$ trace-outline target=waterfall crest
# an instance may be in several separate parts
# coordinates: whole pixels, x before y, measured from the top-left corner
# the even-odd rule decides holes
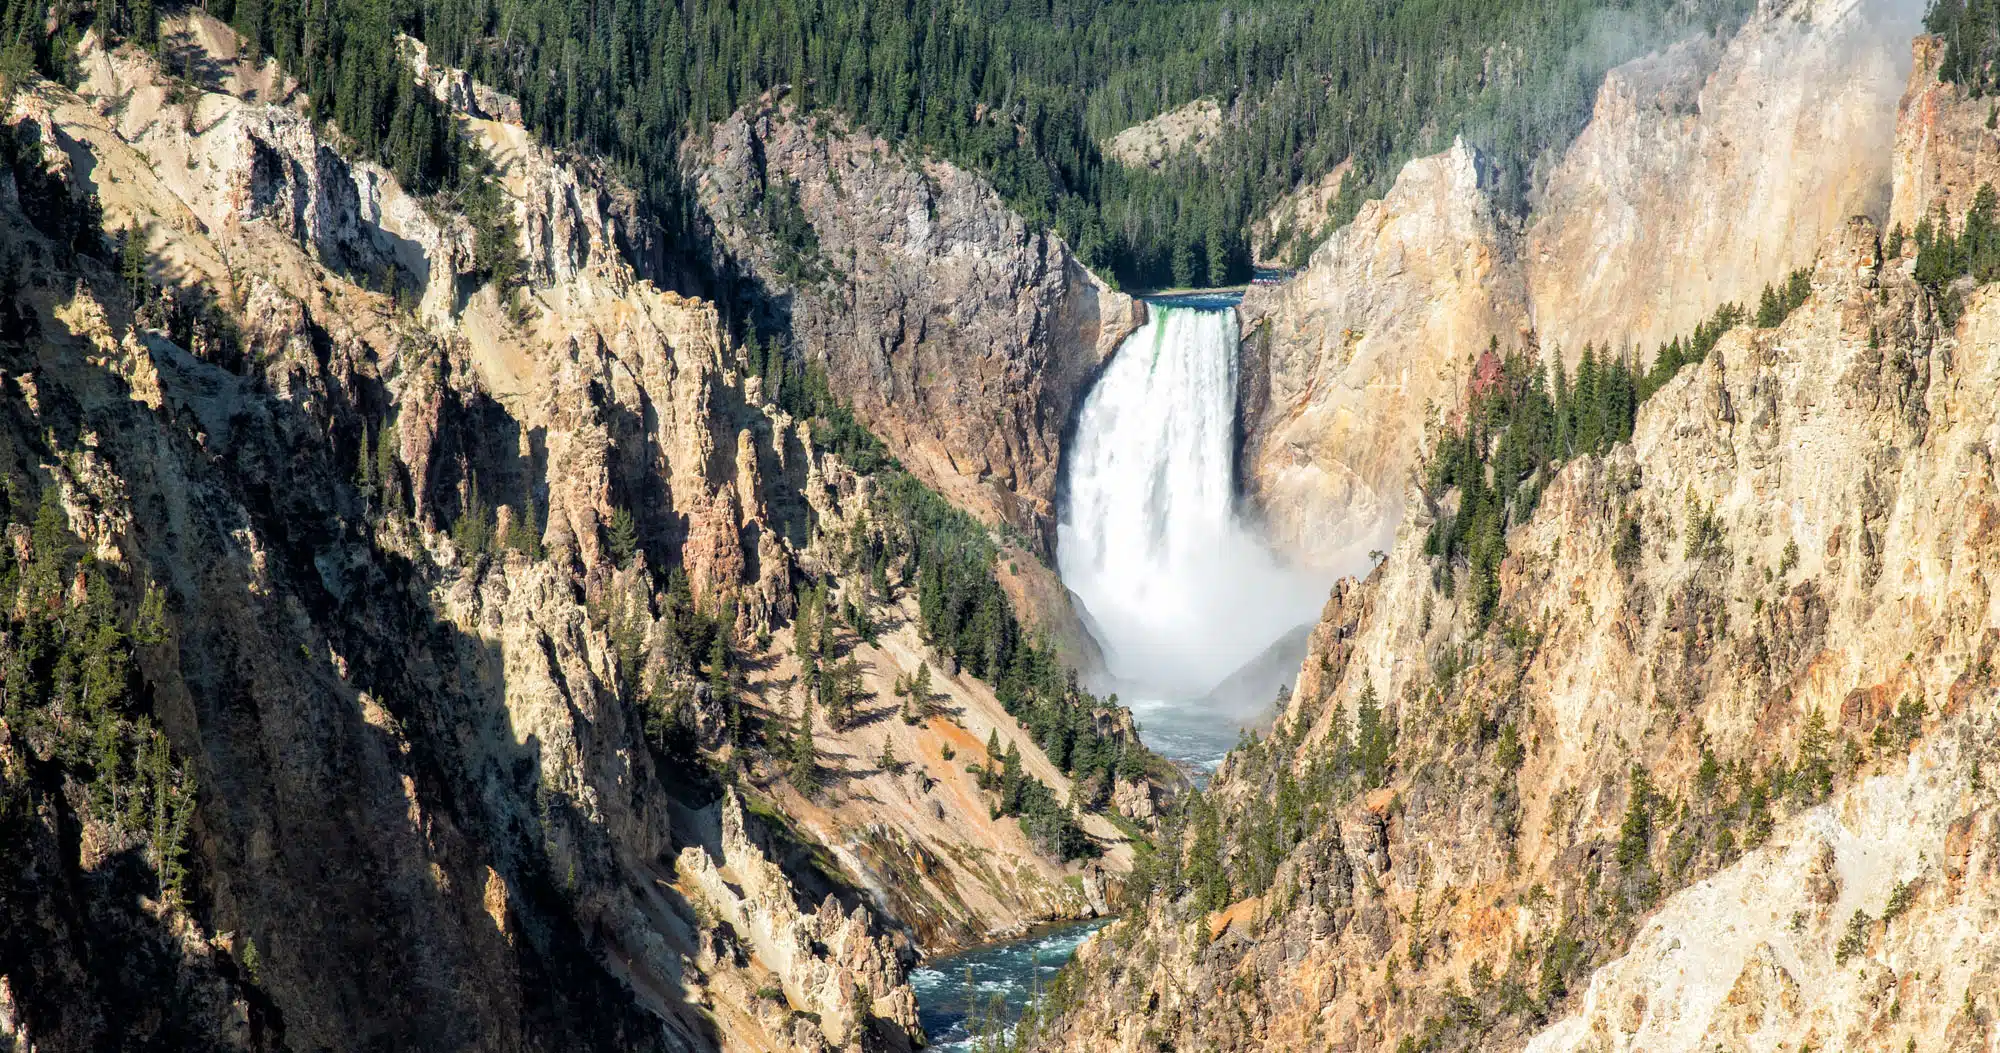
[[[1147,324],[1128,337],[1085,401],[1066,461],[1067,489],[1058,527],[1058,567],[1105,653],[1108,672],[1122,689],[1168,699],[1195,700],[1317,615],[1325,597],[1324,581],[1282,564],[1256,529],[1237,515],[1234,461],[1238,331],[1234,308],[1203,309],[1154,303]]]

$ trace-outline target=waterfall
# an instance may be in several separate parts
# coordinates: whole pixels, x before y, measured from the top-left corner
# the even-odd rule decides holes
[[[1058,527],[1058,568],[1101,646],[1114,685],[1159,705],[1200,700],[1225,679],[1316,618],[1325,596],[1325,582],[1282,564],[1255,527],[1238,516],[1234,464],[1238,332],[1234,308],[1210,309],[1153,303],[1148,323],[1126,339],[1083,405],[1066,461],[1067,487]],[[1222,730],[1224,744],[1235,735],[1232,722]]]

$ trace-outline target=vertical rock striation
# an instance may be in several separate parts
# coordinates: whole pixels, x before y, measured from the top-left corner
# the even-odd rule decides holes
[[[1408,163],[1386,199],[1365,204],[1359,216],[1316,250],[1306,271],[1282,285],[1252,288],[1242,303],[1246,383],[1259,410],[1245,419],[1244,484],[1278,541],[1296,554],[1328,567],[1353,568],[1358,553],[1384,544],[1401,507],[1403,480],[1437,404],[1451,400],[1465,372],[1461,359],[1496,333],[1514,341],[1527,318],[1525,294],[1510,242],[1480,185],[1475,154],[1462,140],[1445,154]]]
[[[1754,303],[1761,288],[1800,266],[1853,215],[1888,216],[1897,99],[1908,74],[1906,42],[1917,20],[1909,5],[1867,0],[1766,0],[1734,37],[1694,39],[1614,69],[1599,90],[1591,121],[1545,176],[1525,221],[1496,216],[1477,183],[1477,161],[1463,146],[1407,165],[1393,189],[1320,247],[1302,274],[1278,287],[1253,289],[1245,301],[1247,371],[1264,397],[1247,405],[1243,476],[1251,497],[1299,558],[1350,568],[1354,548],[1381,547],[1399,514],[1409,469],[1425,446],[1424,427],[1453,405],[1490,337],[1509,349],[1529,340],[1574,364],[1588,341],[1648,361],[1657,343],[1686,334],[1726,301]]]
[[[731,756],[731,714],[682,642],[689,620],[736,614],[720,628],[755,665],[762,635],[789,618],[795,572],[834,567],[866,495],[857,475],[758,390],[714,305],[656,287],[660,250],[631,193],[590,160],[558,155],[526,135],[512,103],[407,46],[411,66],[493,161],[518,233],[524,282],[500,291],[473,274],[475,233],[465,218],[409,193],[296,110],[272,64],[243,57],[225,25],[196,12],[165,20],[166,48],[192,50],[199,81],[177,81],[141,50],[84,44],[77,90],[35,80],[13,92],[6,121],[24,160],[0,172],[0,252],[27,276],[0,350],[0,470],[26,497],[46,487],[101,567],[165,597],[171,638],[137,652],[155,715],[198,791],[190,853],[198,910],[150,899],[114,945],[94,914],[116,844],[76,854],[52,818],[19,857],[33,895],[0,939],[0,1034],[44,1050],[103,1047],[136,1026],[164,1044],[264,1048],[899,1050],[922,1042],[905,973],[914,956],[904,920],[884,915],[840,843],[774,851],[754,811],[666,741],[684,728],[694,750]],[[1049,893],[1082,870],[1035,859],[985,888],[977,908],[943,902],[930,930],[962,937],[1090,905]],[[46,232],[47,184],[98,202],[140,275],[67,251]],[[1088,278],[1040,276],[1016,335],[1099,324]],[[907,838],[916,814],[846,793],[840,824]],[[1029,838],[971,794],[932,805],[977,811],[996,856],[1028,854]],[[9,787],[48,743],[0,722],[0,778]],[[180,994],[139,991],[140,1004],[175,1007],[130,1025],[129,969],[108,962],[142,962]],[[1027,403],[995,451],[1035,451],[1044,408]],[[1005,215],[1024,263],[1074,266]],[[882,655],[869,672],[879,682],[910,674],[922,654]],[[1060,794],[1072,791],[1024,734],[1022,749]],[[1091,871],[1100,910],[1105,871],[1130,857],[1113,851]],[[784,716],[775,699],[745,702],[746,713]],[[33,554],[14,538],[6,576]],[[1095,335],[1072,367],[1096,362]]]

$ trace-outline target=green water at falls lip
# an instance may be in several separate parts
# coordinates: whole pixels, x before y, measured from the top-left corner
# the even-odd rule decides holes
[[[975,1009],[984,1014],[991,1000],[998,996],[1007,1024],[1017,1020],[1038,987],[1045,986],[1090,935],[1110,922],[1107,918],[1051,927],[1023,938],[982,945],[927,963],[912,971],[909,979],[918,1001],[920,1022],[934,1049],[970,1049],[973,1036],[968,1030],[968,1018]]]

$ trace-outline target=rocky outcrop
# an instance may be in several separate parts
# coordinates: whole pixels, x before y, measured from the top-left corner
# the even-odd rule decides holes
[[[914,996],[905,980],[905,968],[892,941],[877,935],[865,906],[846,911],[830,896],[811,914],[798,909],[795,890],[782,871],[747,835],[741,800],[731,788],[718,805],[717,853],[696,845],[682,849],[675,864],[679,878],[722,924],[713,929],[704,950],[714,959],[753,956],[773,971],[787,1001],[817,1018],[813,1026],[836,1048],[859,1043],[863,1026],[893,1025],[909,1038],[921,1041]]]
[[[1281,545],[1321,566],[1353,570],[1367,549],[1384,546],[1400,512],[1406,473],[1436,405],[1447,402],[1463,384],[1472,351],[1497,334],[1515,340],[1527,317],[1525,292],[1499,217],[1481,190],[1474,152],[1461,141],[1445,154],[1408,163],[1387,198],[1365,205],[1358,217],[1314,252],[1310,267],[1280,286],[1252,287],[1241,306],[1245,388],[1260,404],[1246,414],[1243,483]]]
[[[1196,100],[1117,132],[1104,146],[1105,156],[1125,166],[1156,168],[1186,152],[1204,158],[1224,127],[1225,118],[1222,108],[1214,99]]]
[[[2000,132],[1988,124],[1994,112],[1989,100],[1973,99],[1961,86],[1940,82],[1938,74],[1947,47],[1944,38],[1925,36],[1915,40],[1909,82],[1900,106],[1894,153],[1894,204],[1888,223],[1912,233],[1920,222],[1942,209],[1952,217],[1962,216],[1983,184],[2000,184]]]
[[[1909,6],[1864,0],[1767,0],[1734,37],[1692,40],[1611,70],[1599,91],[1591,121],[1545,178],[1524,224],[1495,216],[1477,184],[1477,161],[1462,147],[1408,165],[1391,191],[1315,251],[1305,271],[1281,287],[1252,289],[1244,304],[1246,376],[1268,375],[1268,399],[1249,406],[1243,477],[1278,538],[1304,559],[1339,568],[1354,544],[1379,546],[1398,515],[1409,468],[1424,448],[1423,423],[1457,398],[1472,360],[1491,337],[1510,348],[1531,328],[1544,351],[1575,363],[1586,342],[1628,350],[1644,365],[1659,342],[1687,334],[1725,301],[1754,303],[1762,287],[1809,263],[1820,242],[1858,214],[1882,221],[1888,212],[1896,100],[1906,76],[1904,41],[1916,27]]]
[[[1083,268],[1059,237],[1031,229],[981,178],[944,162],[908,157],[826,115],[803,116],[773,105],[739,111],[685,151],[702,211],[721,255],[754,289],[755,310],[791,335],[801,356],[824,367],[832,388],[917,476],[990,524],[1011,524],[1044,559],[1052,546],[1062,436],[1098,366],[1143,319],[1143,305],[1110,289]]]

